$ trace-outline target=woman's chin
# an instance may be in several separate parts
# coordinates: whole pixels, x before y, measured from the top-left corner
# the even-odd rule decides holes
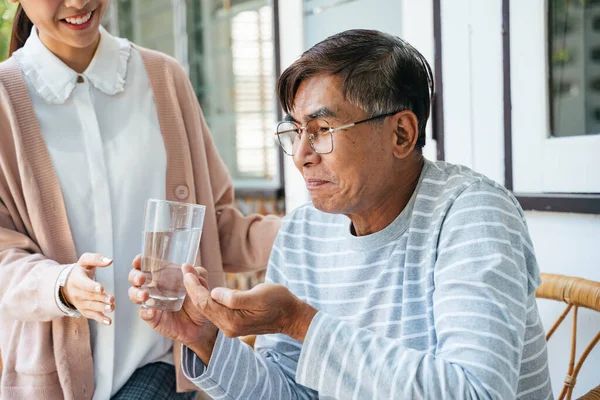
[[[68,34],[64,41],[67,44],[71,47],[77,49],[86,49],[93,46],[97,45],[100,35],[99,29],[97,28],[94,30],[86,30],[86,32],[79,32],[77,31],[67,32]]]

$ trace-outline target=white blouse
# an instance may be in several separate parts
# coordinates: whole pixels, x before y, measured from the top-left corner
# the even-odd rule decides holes
[[[101,28],[101,39],[96,54],[85,72],[79,75],[62,62],[43,45],[34,28],[24,47],[13,54],[25,78],[35,112],[60,184],[78,257],[86,252],[100,253],[115,260],[112,266],[96,269],[96,280],[104,285],[106,292],[115,296],[115,310],[111,327],[89,320],[94,368],[95,387],[94,399],[107,399],[118,391],[138,368],[151,362],[162,361],[173,363],[172,342],[155,333],[138,315],[138,307],[128,300],[128,276],[133,258],[141,252],[143,212],[146,198],[166,199],[166,172],[167,158],[152,92],[141,56],[126,39],[116,38]]]

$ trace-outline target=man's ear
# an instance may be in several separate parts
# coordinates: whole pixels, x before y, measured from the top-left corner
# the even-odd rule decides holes
[[[404,110],[397,113],[391,117],[393,126],[395,143],[393,145],[393,152],[395,157],[401,159],[405,158],[413,152],[419,135],[418,122],[416,115],[412,111]]]

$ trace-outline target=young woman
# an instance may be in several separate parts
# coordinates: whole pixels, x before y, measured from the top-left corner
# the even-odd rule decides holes
[[[231,179],[213,143],[190,82],[179,64],[165,55],[135,46],[104,31],[100,23],[110,0],[21,0],[16,14],[11,45],[11,57],[0,65],[0,351],[3,363],[0,397],[4,399],[62,398],[71,399],[191,399],[195,393],[177,393],[195,389],[181,373],[179,365],[180,347],[155,333],[137,316],[137,309],[127,300],[128,276],[131,262],[141,249],[143,208],[148,197],[207,205],[199,261],[209,272],[209,285],[223,285],[223,273],[264,268],[280,221],[274,217],[243,217],[234,207]]]

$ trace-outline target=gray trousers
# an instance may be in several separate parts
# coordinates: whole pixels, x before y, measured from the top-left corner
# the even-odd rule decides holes
[[[156,362],[137,369],[127,382],[111,400],[144,400],[148,399],[157,400],[183,400],[210,399],[207,395],[196,392],[176,393],[176,386],[175,369],[173,365],[161,362]]]

